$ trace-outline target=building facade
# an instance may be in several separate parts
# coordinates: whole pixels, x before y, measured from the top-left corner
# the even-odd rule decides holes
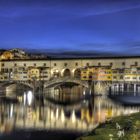
[[[63,77],[68,77],[68,76],[77,78],[81,78],[81,80],[88,80],[119,81],[140,81],[140,57],[112,57],[80,58],[64,58],[60,59],[55,58],[51,59],[51,58],[42,59],[22,58],[22,56],[23,55],[28,56],[22,52],[22,55],[21,55],[19,55],[21,58],[15,59],[12,57],[15,56],[11,54],[11,50],[9,54],[8,52],[2,54],[0,62],[0,81],[10,81],[8,80],[22,81],[33,80],[31,79],[36,78],[38,80],[44,80],[46,81],[52,78]],[[7,56],[7,58],[3,56],[3,55]]]

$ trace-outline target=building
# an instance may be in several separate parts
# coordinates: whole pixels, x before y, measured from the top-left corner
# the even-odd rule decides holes
[[[0,57],[0,60],[9,60],[13,59],[14,55],[9,51],[4,51]]]
[[[85,80],[88,81],[92,80],[93,81],[112,81],[112,71],[111,66],[93,66],[91,67],[87,67],[81,70],[81,80]]]
[[[30,68],[32,68],[35,70],[39,69],[38,70],[37,75],[37,79],[40,80],[44,80],[46,81],[52,78],[65,77],[81,78],[83,80],[91,80],[112,81],[140,81],[140,56],[128,57],[103,57],[81,58],[53,58],[45,57],[47,58],[37,57],[38,58],[24,57],[26,56],[30,56],[23,51],[19,51],[15,50],[13,51],[8,51],[4,52],[1,54],[1,58],[5,58],[0,60],[0,81],[7,81],[11,80],[20,81],[26,81],[31,80],[31,72],[29,75]],[[20,57],[15,57],[15,54]],[[14,51],[14,56],[13,54]]]

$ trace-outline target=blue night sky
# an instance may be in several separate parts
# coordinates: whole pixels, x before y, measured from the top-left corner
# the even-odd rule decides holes
[[[116,53],[127,54],[140,55],[140,0],[0,0],[0,48],[12,48],[35,49],[40,49],[48,51],[84,51],[110,53]]]

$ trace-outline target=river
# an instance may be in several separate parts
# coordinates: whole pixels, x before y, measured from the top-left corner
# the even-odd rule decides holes
[[[69,140],[73,140],[77,137],[97,127],[99,123],[105,122],[105,121],[117,116],[130,115],[128,114],[139,112],[140,108],[139,106],[124,106],[119,103],[121,102],[115,102],[107,97],[105,96],[90,96],[90,91],[86,91],[84,88],[80,89],[80,87],[76,87],[70,90],[65,88],[61,91],[56,88],[56,89],[46,91],[43,95],[44,98],[39,98],[34,97],[32,91],[28,91],[24,92],[22,96],[17,96],[17,99],[0,98],[0,139],[7,140],[18,139],[22,140],[23,139],[33,139],[62,140],[66,139]],[[89,98],[84,98],[87,93]],[[75,102],[71,102],[75,99]]]

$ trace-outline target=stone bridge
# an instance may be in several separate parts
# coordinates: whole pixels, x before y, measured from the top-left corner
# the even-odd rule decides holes
[[[44,89],[47,88],[55,87],[64,83],[75,83],[84,87],[89,88],[89,83],[86,81],[82,81],[79,79],[68,77],[62,78],[52,79],[52,80],[44,82],[40,81],[30,82],[32,83],[26,82],[16,81],[1,83],[1,87],[8,87],[10,85],[16,85],[17,88],[15,89],[27,90],[25,89],[35,90],[39,89],[41,86],[42,90],[44,85]],[[133,82],[133,83],[125,81],[125,82],[120,81],[116,82],[111,82],[113,81],[108,82],[104,81],[96,81],[92,82],[92,89],[94,84],[94,90],[93,90],[95,94],[103,94],[107,95],[109,92],[113,94],[124,93],[132,92],[133,93],[140,93],[140,83],[138,82]]]
[[[63,78],[65,77],[61,78],[53,79],[47,82],[45,82],[44,87],[45,88],[54,87],[52,86],[61,85],[63,83],[75,83],[79,85],[81,85],[88,88],[89,87],[88,82],[84,81],[82,81],[79,79],[68,77]]]

